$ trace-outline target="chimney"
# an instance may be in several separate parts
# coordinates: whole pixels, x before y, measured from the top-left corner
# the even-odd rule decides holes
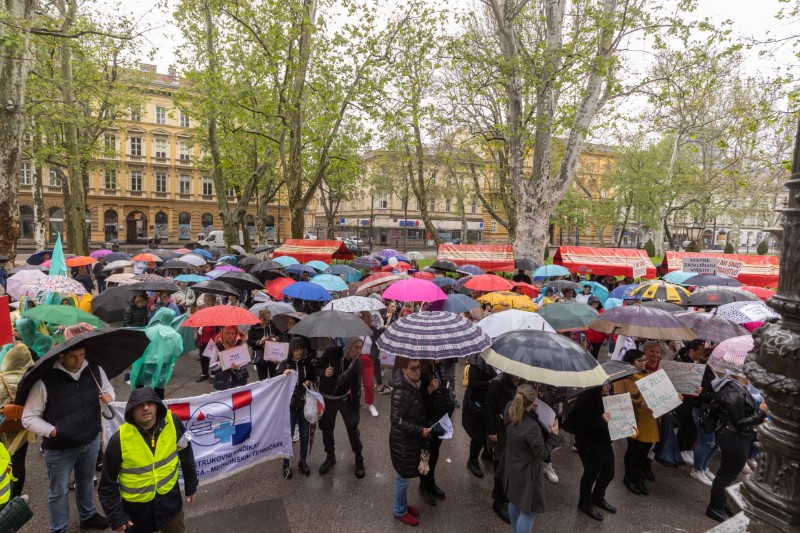
[[[170,77],[175,78],[177,75],[177,71],[175,65],[170,65],[168,68],[168,73]]]

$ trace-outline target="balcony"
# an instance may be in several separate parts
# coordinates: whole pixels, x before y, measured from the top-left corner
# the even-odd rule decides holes
[[[215,200],[215,199],[214,195],[210,194],[202,194],[201,197],[202,200],[207,201],[211,201]]]
[[[180,156],[176,161],[177,165],[180,166],[191,167],[192,165],[192,161],[191,157],[187,156]]]
[[[115,196],[118,194],[118,190],[115,188],[105,188],[101,190],[102,194],[108,196]]]
[[[168,193],[166,192],[154,192],[154,197],[157,198],[168,198]]]
[[[169,161],[167,157],[162,157],[158,155],[157,155],[151,159],[152,164],[164,165],[168,165]]]
[[[129,154],[126,157],[128,161],[142,162],[144,158],[141,155]]]
[[[190,200],[191,198],[191,193],[179,193],[178,196],[179,199],[183,199]]]
[[[19,184],[19,191],[20,193],[27,192],[32,192],[32,184]]]
[[[55,193],[59,194],[62,192],[62,188],[59,184],[58,186],[54,185],[48,185],[46,186],[45,187],[45,192],[50,193]]]
[[[112,152],[114,153],[105,153],[100,155],[100,159],[107,160],[119,160],[120,156],[121,155],[117,152]]]
[[[129,192],[129,196],[132,197],[143,197],[143,191],[136,191],[132,190],[130,191]]]

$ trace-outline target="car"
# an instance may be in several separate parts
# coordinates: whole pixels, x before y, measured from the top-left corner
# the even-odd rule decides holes
[[[363,240],[357,237],[348,237],[344,239],[344,241],[348,246],[352,245],[356,247],[361,246],[363,246],[364,242]]]
[[[316,234],[307,232],[304,232],[304,236],[303,238],[307,240],[317,240],[317,238]]]

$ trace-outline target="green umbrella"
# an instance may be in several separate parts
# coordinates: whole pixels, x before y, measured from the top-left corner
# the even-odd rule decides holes
[[[557,331],[563,331],[582,330],[587,329],[588,324],[593,320],[599,316],[597,311],[587,304],[583,304],[570,302],[558,302],[543,306],[537,310],[538,314]]]
[[[43,304],[23,312],[23,316],[36,319],[47,323],[68,326],[83,322],[87,323],[97,328],[102,328],[107,325],[95,316],[72,306],[62,305]]]

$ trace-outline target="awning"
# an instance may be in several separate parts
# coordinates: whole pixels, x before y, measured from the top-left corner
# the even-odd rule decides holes
[[[514,262],[513,249],[512,245],[479,245],[457,244],[440,244],[438,250],[437,260],[447,260],[452,261],[458,265],[472,264],[481,268],[486,271],[506,271],[510,272],[514,270]]]
[[[770,288],[778,287],[779,260],[777,256],[741,254],[725,254],[709,252],[704,253],[667,251],[658,271],[663,275],[669,272],[682,269],[683,257],[705,257],[724,258],[743,262],[742,268],[737,279],[745,285],[749,285]]]
[[[645,250],[639,249],[609,248],[603,248],[572,246],[560,246],[553,259],[554,264],[561,265],[573,272],[603,276],[607,275],[633,277],[633,267],[636,262],[642,260],[647,261],[647,274],[642,277],[649,278],[657,277],[657,272]]]
[[[305,263],[309,261],[316,260],[329,263],[333,260],[349,260],[353,259],[353,255],[342,241],[327,240],[287,239],[281,246],[273,251],[272,257],[287,256],[292,257],[301,263]]]

